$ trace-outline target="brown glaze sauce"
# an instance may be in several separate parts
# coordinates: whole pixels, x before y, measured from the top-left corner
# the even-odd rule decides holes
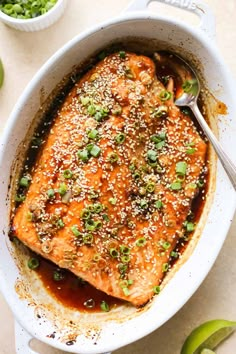
[[[40,264],[36,272],[47,290],[54,298],[65,306],[84,312],[95,312],[102,311],[100,303],[105,302],[109,309],[113,308],[125,303],[124,301],[110,296],[98,290],[86,282],[76,276],[69,271],[60,268],[51,262],[39,256],[32,253],[32,257],[38,258]],[[53,104],[45,118],[45,120],[39,127],[35,135],[35,139],[39,141],[44,140],[47,130],[51,125],[53,121],[53,117],[56,111],[60,106],[66,94],[76,80],[72,79],[69,85]],[[204,181],[204,186],[199,189],[199,193],[193,202],[189,218],[194,224],[199,221],[205,202],[205,198],[208,188],[208,173],[201,177]],[[175,93],[179,88],[179,82],[170,66],[162,66],[157,69],[157,78],[166,86],[169,77],[172,77],[175,83]],[[41,143],[32,143],[28,153],[23,172],[30,171],[40,150]],[[181,238],[175,249],[177,256],[172,258],[170,264],[173,265],[178,259],[180,255],[184,252],[193,233],[189,233],[185,238]],[[186,113],[190,115],[197,126],[195,119],[188,108]],[[54,280],[55,273],[60,275],[60,279]],[[14,230],[11,230],[10,237],[14,238]],[[201,130],[198,126],[200,132]]]

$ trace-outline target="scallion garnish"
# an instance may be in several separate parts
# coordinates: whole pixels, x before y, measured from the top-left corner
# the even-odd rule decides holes
[[[176,173],[181,176],[185,176],[186,175],[187,167],[187,163],[185,161],[181,161],[177,163],[176,166]]]
[[[125,245],[121,245],[120,248],[121,255],[122,254],[126,255],[130,254],[130,248],[129,247]]]
[[[124,255],[120,257],[122,258],[121,259],[122,263],[129,263],[130,261],[130,256],[128,255]]]
[[[161,100],[161,101],[165,101],[170,100],[172,96],[171,92],[164,90],[162,91],[161,92],[159,96]]]
[[[111,152],[108,156],[108,161],[113,164],[114,163],[116,163],[117,162],[119,158],[117,153],[113,152]]]
[[[149,182],[146,186],[145,188],[148,193],[153,193],[155,190],[155,183],[151,182]]]
[[[85,149],[78,151],[77,155],[79,159],[83,161],[83,162],[87,162],[89,159],[89,152]]]
[[[148,207],[148,203],[146,199],[141,199],[139,203],[140,207],[143,209],[147,209]]]
[[[167,116],[168,112],[168,107],[163,105],[158,106],[160,107],[155,108],[152,114],[153,117],[158,118],[163,118]]]
[[[64,183],[60,183],[59,187],[58,192],[61,196],[65,195],[67,191],[67,185]]]
[[[79,231],[77,226],[75,225],[74,224],[71,228],[71,230],[74,235],[74,236],[78,237],[81,236],[81,232]]]
[[[118,258],[119,254],[118,250],[114,248],[110,248],[109,252],[112,258]]]
[[[22,195],[20,194],[15,196],[15,201],[21,203],[19,202],[23,202],[25,199],[26,198],[25,195]]]
[[[163,263],[162,268],[162,272],[167,272],[169,268],[169,264],[167,263]]]
[[[146,243],[147,241],[145,237],[140,237],[142,238],[137,239],[136,244],[138,247],[143,247]]]
[[[110,310],[110,308],[107,302],[103,301],[101,301],[100,306],[101,310],[105,312],[109,312]]]
[[[81,96],[80,99],[81,102],[83,106],[85,106],[90,102],[90,98],[88,97]]]
[[[187,232],[193,232],[195,229],[195,224],[191,222],[186,221],[184,224],[185,227]]]
[[[91,234],[87,234],[82,237],[83,241],[84,244],[88,245],[92,244],[93,240],[93,235]]]
[[[48,199],[49,198],[53,198],[55,195],[55,190],[53,189],[49,189],[47,192]]]
[[[39,268],[40,263],[38,259],[36,258],[31,258],[29,259],[27,265],[28,263],[28,268],[32,270],[37,270],[35,269]]]
[[[124,133],[120,133],[116,135],[115,140],[117,144],[121,144],[124,143],[124,142],[126,138],[125,134]]]
[[[21,186],[27,188],[29,187],[30,181],[29,177],[25,176],[21,178],[19,183],[20,185]]]
[[[126,52],[124,51],[120,51],[119,54],[120,58],[124,59],[126,56]]]
[[[57,223],[56,224],[59,229],[64,227],[65,225],[62,219],[58,219]]]
[[[90,218],[91,214],[90,210],[86,208],[84,209],[82,209],[80,216],[82,219],[86,220]]]
[[[116,205],[117,201],[117,199],[115,198],[109,198],[109,203],[113,205]]]
[[[156,285],[158,286],[154,286],[153,288],[153,292],[156,294],[159,294],[161,289],[160,290],[160,286]]]
[[[177,191],[182,189],[182,183],[178,181],[171,183],[170,187],[173,191]]]
[[[159,210],[163,207],[163,204],[161,200],[159,200],[154,203],[154,207]]]
[[[185,153],[190,155],[195,153],[196,151],[196,149],[194,148],[189,148],[185,151],[187,152]]]
[[[65,170],[64,170],[63,174],[64,178],[68,179],[72,178],[73,174],[71,170],[67,169]]]
[[[89,138],[93,140],[97,139],[98,137],[98,130],[94,129],[93,129],[89,131],[87,135],[88,137]]]
[[[63,271],[58,269],[57,271],[56,269],[53,273],[53,280],[57,282],[62,281],[65,277],[65,275]]]

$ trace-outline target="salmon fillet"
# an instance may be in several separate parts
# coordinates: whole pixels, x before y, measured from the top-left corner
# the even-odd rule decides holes
[[[156,77],[154,62],[148,57],[131,53],[120,52],[108,56],[87,72],[69,93],[57,115],[31,173],[31,182],[24,201],[18,206],[13,219],[13,226],[16,236],[32,250],[63,268],[67,269],[109,295],[126,300],[137,306],[142,306],[152,298],[168,269],[171,254],[184,231],[184,223],[190,210],[192,201],[198,190],[197,185],[205,164],[206,146],[189,116],[180,112],[173,102],[173,96]]]

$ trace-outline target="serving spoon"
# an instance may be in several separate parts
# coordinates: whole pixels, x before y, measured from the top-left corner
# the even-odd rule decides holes
[[[162,65],[167,65],[173,69],[177,75],[177,87],[175,95],[175,104],[180,107],[185,106],[189,107],[192,111],[206,136],[211,143],[215,150],[235,190],[236,190],[236,167],[229,157],[224,151],[221,145],[217,139],[208,125],[198,107],[197,101],[200,91],[200,83],[198,77],[193,69],[180,57],[174,54],[166,52],[159,52],[155,54],[155,59]]]

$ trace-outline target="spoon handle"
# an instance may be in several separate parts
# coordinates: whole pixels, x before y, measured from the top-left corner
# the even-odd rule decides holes
[[[215,150],[233,186],[236,191],[236,167],[225,152],[219,142],[216,138],[212,131],[209,127],[201,113],[196,103],[194,101],[193,103],[189,105],[202,128],[205,134],[211,143]]]

